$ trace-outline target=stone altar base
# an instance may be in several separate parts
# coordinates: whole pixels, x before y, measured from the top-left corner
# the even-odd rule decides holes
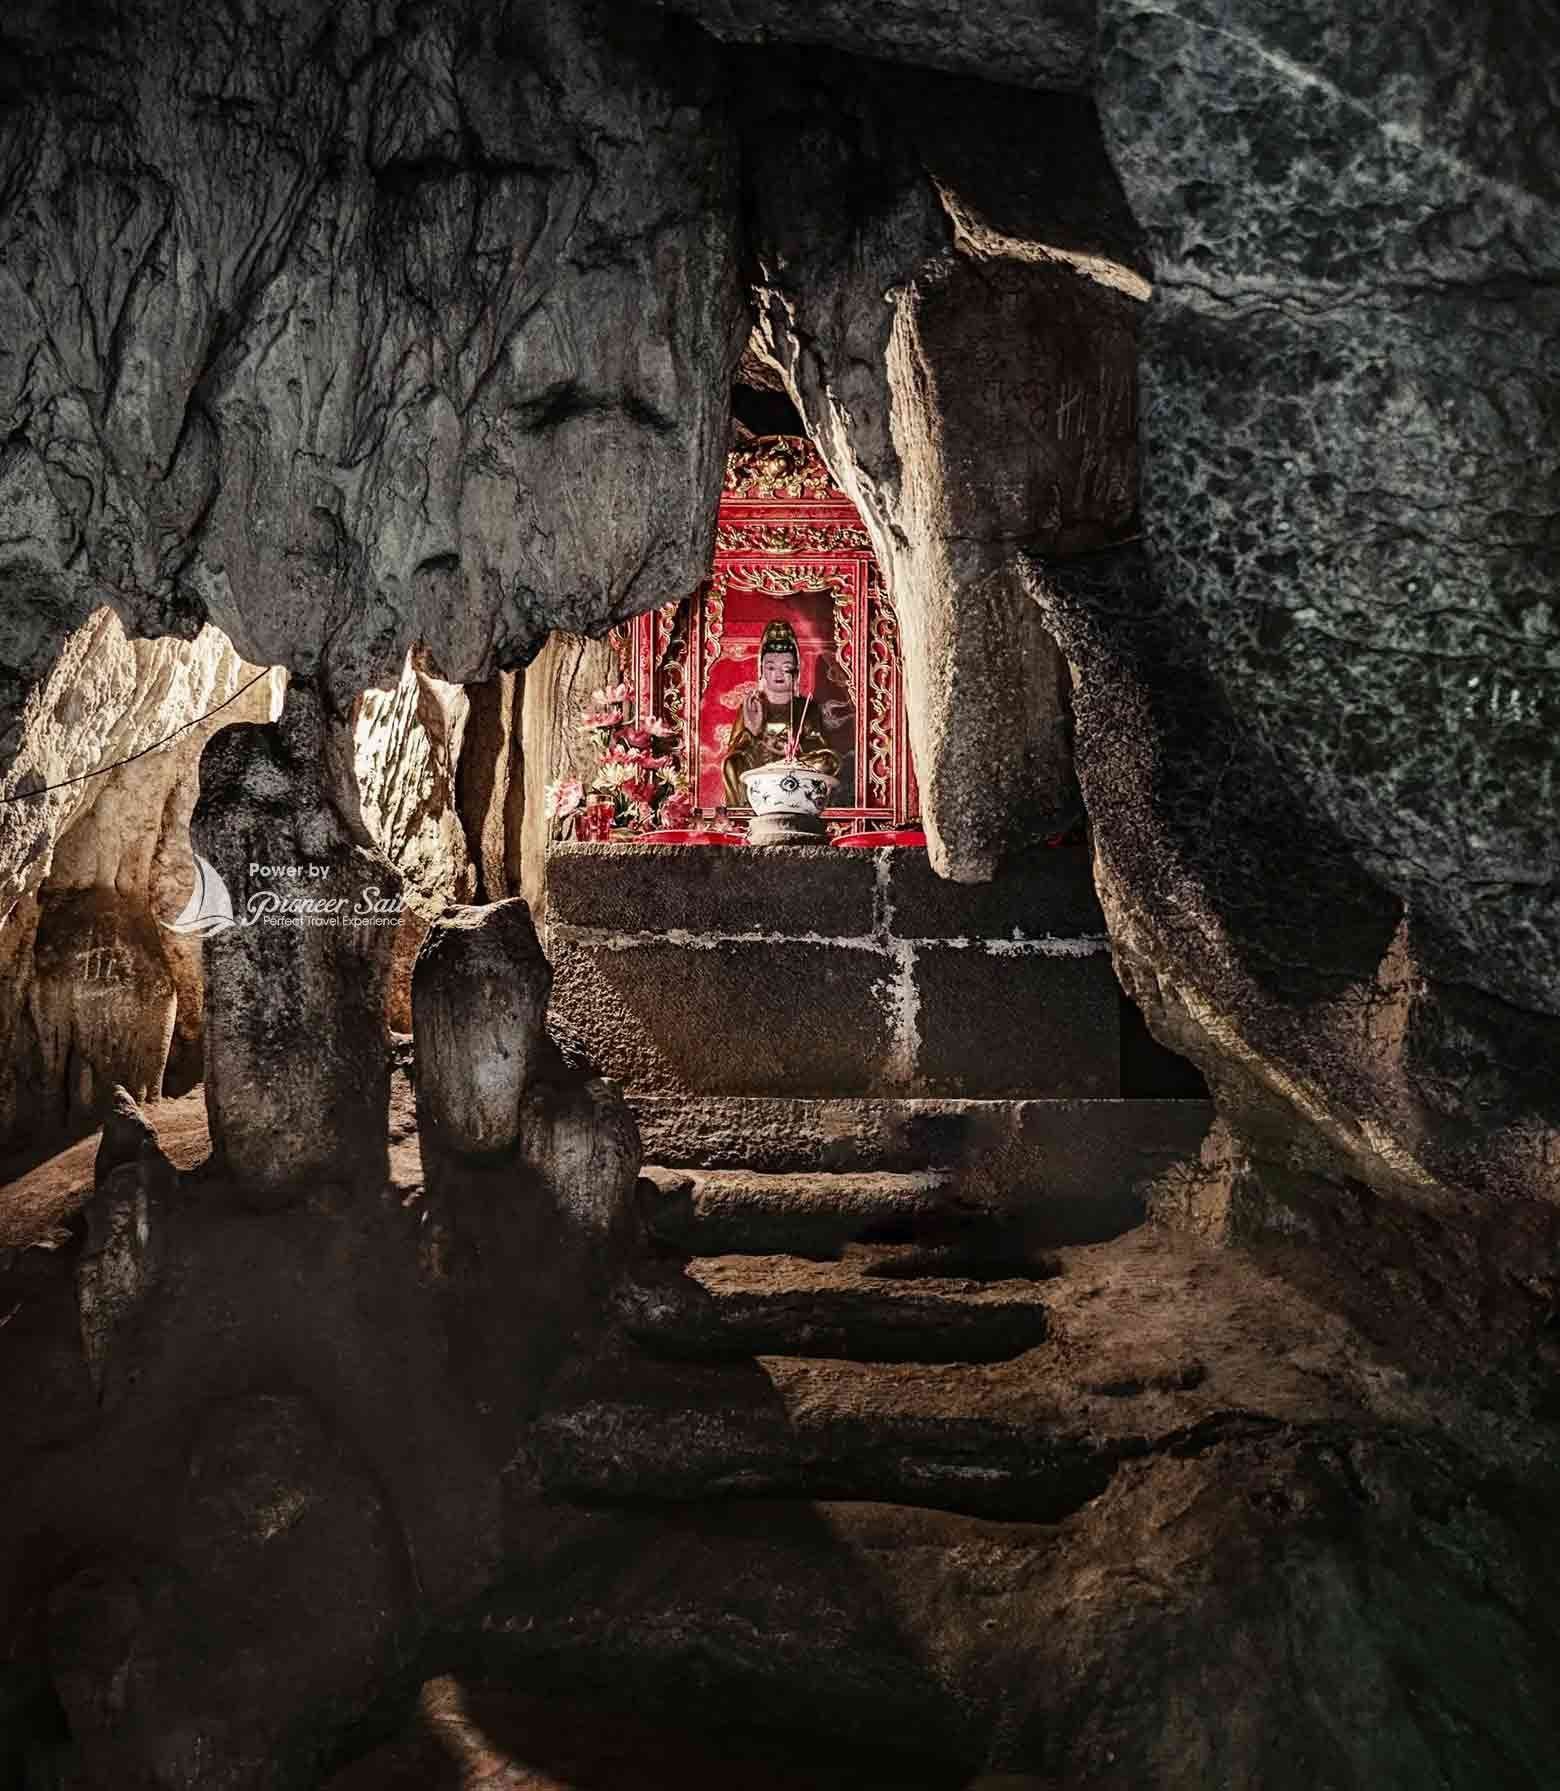
[[[1041,852],[990,885],[953,885],[934,876],[923,852],[891,848],[854,852],[794,840],[786,853],[744,845],[715,850],[618,844],[556,846],[548,857],[547,948],[556,976],[552,1021],[577,1041],[581,1055],[629,1097],[1112,1098],[1122,1093],[1120,999],[1085,851],[1077,847]],[[762,1027],[750,1024],[761,989]]]
[[[811,845],[828,843],[826,826],[821,816],[783,813],[755,814],[749,823],[746,843],[755,846]]]

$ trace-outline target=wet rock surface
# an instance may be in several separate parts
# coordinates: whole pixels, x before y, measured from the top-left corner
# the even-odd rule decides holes
[[[460,1156],[502,1158],[519,1142],[523,1099],[540,1066],[552,975],[523,900],[515,899],[486,907],[455,907],[434,923],[419,952],[413,986],[419,1121],[435,1150]]]
[[[213,858],[367,854],[346,798],[345,721],[365,684],[391,684],[419,641],[431,679],[482,679],[544,648],[522,717],[527,840],[574,707],[612,660],[574,637],[692,589],[706,568],[748,277],[764,354],[867,519],[901,603],[911,715],[937,869],[977,879],[1084,799],[1114,966],[1158,1033],[1205,1070],[1221,1122],[1151,1195],[1122,1167],[1110,1220],[1182,1226],[1095,1243],[1028,1288],[1044,1335],[1002,1363],[819,1359],[815,1264],[740,1362],[657,1364],[614,1321],[621,1282],[679,1273],[638,1232],[633,1118],[613,1089],[546,1049],[500,1163],[418,1165],[408,1098],[381,1051],[382,963],[352,947],[210,940],[215,1163],[201,1174],[117,1110],[102,1167],[24,1166],[0,1261],[0,1427],[16,1463],[0,1489],[0,1763],[45,1784],[302,1789],[373,1747],[457,1652],[485,1675],[820,1731],[939,1763],[1085,1786],[1550,1785],[1556,1756],[1556,1009],[1554,20],[1543,11],[1102,0],[1096,22],[1066,8],[802,5],[277,7],[191,3],[126,13],[31,6],[0,24],[0,744],[11,793],[101,767],[235,688],[235,662],[180,654],[214,621],[245,659],[302,673],[290,720],[217,740],[195,833]],[[160,816],[195,790],[145,780],[86,810],[75,794],[0,813],[0,971],[23,989],[43,941],[42,1032],[0,1001],[4,1117],[76,1083],[151,1085],[149,1037],[190,1013],[188,972],[150,929],[174,881]],[[957,1103],[802,1118],[811,1166],[842,1171],[881,1141],[913,1172],[917,1127],[970,1121]],[[707,1126],[721,1159],[744,1167],[787,1143],[798,1102]],[[73,958],[96,942],[148,995],[100,1027]],[[949,1265],[932,1246],[877,1258],[890,1310]],[[392,779],[449,774],[396,748]],[[426,860],[417,800],[399,838]]]
[[[381,1186],[386,1176],[388,1077],[385,1049],[385,989],[400,879],[367,840],[349,780],[347,731],[310,687],[295,683],[278,724],[227,729],[213,741],[202,758],[202,790],[191,828],[196,849],[229,878],[235,923],[204,939],[207,992],[205,1086],[215,1148],[232,1179],[266,1200],[292,1199],[322,1183],[342,1188]]]
[[[92,590],[107,590],[138,631],[188,633],[209,617],[247,657],[326,677],[339,701],[394,674],[419,637],[443,677],[468,680],[525,660],[553,625],[588,627],[696,584],[709,547],[725,443],[726,369],[735,357],[734,168],[690,28],[603,8],[442,8],[400,27],[368,8],[303,3],[277,13],[203,5],[161,9],[130,24],[34,10],[7,19],[7,120],[0,154],[12,191],[0,324],[8,582],[25,597],[12,676],[37,677]]]

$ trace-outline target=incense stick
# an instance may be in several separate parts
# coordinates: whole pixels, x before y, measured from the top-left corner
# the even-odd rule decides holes
[[[805,725],[805,718],[811,698],[809,694],[804,700],[801,722],[795,722],[788,740],[787,761],[793,764],[798,762],[801,727]],[[791,705],[794,722],[794,694]]]

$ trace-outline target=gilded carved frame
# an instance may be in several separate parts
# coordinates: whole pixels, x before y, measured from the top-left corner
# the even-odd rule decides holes
[[[680,726],[680,760],[695,792],[699,787],[701,743],[700,702],[723,647],[726,597],[735,589],[775,594],[827,588],[833,593],[835,657],[850,681],[856,736],[856,786],[850,802],[825,812],[836,833],[864,825],[902,826],[916,817],[919,804],[906,729],[897,622],[867,534],[847,495],[836,487],[810,445],[796,438],[773,436],[731,454],[719,515],[713,576],[695,593],[636,618],[613,635],[639,715],[660,713]],[[716,812],[708,803],[697,811],[707,817]]]

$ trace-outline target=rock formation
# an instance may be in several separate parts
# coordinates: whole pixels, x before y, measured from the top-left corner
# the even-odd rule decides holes
[[[530,1411],[562,1362],[592,1360],[608,1335],[607,1301],[642,1233],[633,1202],[641,1155],[637,1130],[618,1090],[584,1070],[567,1067],[545,1029],[552,973],[522,899],[452,910],[434,923],[418,955],[412,987],[419,1129],[429,1193],[429,1214],[451,1263],[451,1327],[479,1355],[507,1337],[513,1359],[500,1375],[507,1388],[510,1418]]]
[[[65,1785],[299,1791],[368,1749],[436,1673],[610,1684],[616,1695],[909,1747],[950,1787],[987,1768],[1080,1786],[1547,1785],[1558,1749],[1552,1527],[1560,1404],[1560,869],[1556,809],[1556,20],[1543,5],[1323,6],[1320,0],[502,2],[147,1],[11,10],[0,34],[0,1126],[81,1121],[110,1096],[99,1184],[0,1254],[0,1425],[21,1465],[0,1491],[0,1775]],[[733,369],[744,352],[784,389],[867,523],[899,607],[912,733],[935,869],[977,882],[1082,808],[1119,981],[1213,1091],[1215,1128],[1145,1196],[1157,1224],[1088,1240],[998,1230],[1002,1260],[954,1275],[943,1240],[863,1234],[839,1195],[825,1263],[726,1233],[658,1238],[636,1133],[616,1092],[542,1035],[543,785],[567,766],[574,704],[605,679],[610,624],[695,588],[709,563]],[[318,901],[418,885],[432,930],[411,987],[426,1176],[390,1179],[386,1109],[411,1097],[384,1050],[392,929],[234,925],[205,940],[205,977],[157,924],[182,900],[193,840],[246,904],[293,867]],[[131,1098],[188,1082],[201,1038],[214,1161],[176,1173]],[[810,1202],[792,1191],[748,1206],[784,1227]],[[167,749],[111,769],[236,694]]]
[[[355,769],[365,828],[411,886],[427,897],[458,901],[472,897],[476,878],[456,797],[456,781],[471,704],[464,687],[433,677],[410,656],[393,691],[365,690],[354,728]]]
[[[201,758],[201,794],[191,826],[196,850],[227,875],[237,921],[205,937],[207,996],[205,1084],[215,1154],[226,1175],[259,1200],[289,1200],[324,1186],[380,1188],[387,1177],[388,1065],[384,1041],[387,973],[399,912],[400,879],[387,859],[373,848],[357,811],[349,731],[310,686],[295,682],[278,723],[230,728],[217,735]]]
[[[765,6],[754,0],[670,0],[675,9],[690,14],[722,40],[737,43],[793,43],[827,46],[863,55],[1043,89],[1063,91],[1086,86],[1093,75],[1096,21],[1091,0],[1047,0],[1041,5],[1022,0],[996,0],[974,9],[953,0],[895,0],[867,9],[833,0],[780,0]]]
[[[471,899],[476,879],[456,798],[456,783],[470,703],[463,688],[433,677],[417,664],[419,654],[409,653],[398,684],[389,692],[372,689],[363,692],[354,727],[355,772],[364,823],[372,839],[402,875],[403,911],[395,930],[385,1015],[392,1031],[411,1031],[410,982],[412,965],[429,924],[447,903]]]
[[[112,610],[96,610],[72,636],[50,675],[32,691],[17,724],[19,745],[0,783],[0,957],[8,971],[0,1004],[0,1136],[42,1135],[90,1116],[116,1082],[143,1098],[160,1094],[170,1062],[177,1093],[197,1079],[204,1006],[198,944],[157,925],[179,913],[193,882],[187,823],[198,792],[197,765],[206,741],[223,724],[268,719],[281,682],[239,659],[218,629],[207,627],[191,642],[129,640]]]
[[[780,369],[813,437],[866,520],[899,614],[912,737],[934,866],[961,881],[989,879],[1004,854],[1076,817],[1069,721],[1060,655],[1022,586],[1020,552],[1078,553],[1129,534],[1136,512],[1134,351],[1146,267],[1088,103],[1055,95],[1005,94],[967,82],[908,77],[778,87],[767,64],[751,71],[750,185],[754,193],[760,352]]]
[[[545,813],[546,789],[553,778],[588,780],[595,771],[586,737],[581,735],[580,717],[589,712],[591,691],[614,683],[619,675],[618,662],[607,643],[561,633],[554,636],[526,672],[522,719],[524,771],[522,860],[524,896],[534,915],[541,916],[546,904],[545,854],[555,828]]]
[[[403,877],[404,910],[393,947],[387,1014],[392,1030],[410,1033],[412,963],[431,922],[448,908],[480,898],[491,903],[522,892],[538,912],[545,904],[544,863],[554,827],[545,810],[549,780],[583,774],[578,724],[592,688],[615,681],[617,661],[607,643],[558,632],[524,672],[500,672],[481,684],[460,687],[432,676],[420,651],[410,655],[393,692],[364,691],[355,723],[355,768],[367,830]]]
[[[434,923],[419,953],[414,982],[420,1130],[426,1153],[478,1160],[509,1156],[520,1141],[522,1103],[537,1075],[552,977],[524,902],[517,899],[487,907],[458,907]]]
[[[1106,9],[1099,96],[1108,144],[1154,259],[1156,285],[1141,354],[1145,544],[1110,564],[1035,567],[1035,592],[1076,668],[1080,771],[1094,829],[1099,884],[1123,976],[1163,1035],[1203,1063],[1256,1171],[1238,1178],[1245,1224],[1297,1227],[1347,1257],[1371,1246],[1349,1218],[1360,1181],[1402,1208],[1426,1298],[1533,1341],[1547,1322],[1554,1205],[1559,1104],[1545,1072],[1559,1018],[1552,720],[1559,693],[1545,517],[1554,496],[1557,387],[1539,349],[1552,329],[1555,180],[1533,148],[1553,131],[1535,13],[1494,34],[1477,11],[1404,45],[1361,15],[1324,26],[1319,12],[1241,8],[1238,27],[1210,29],[1198,11],[1123,5]]]
[[[11,193],[0,314],[5,576],[22,603],[11,676],[35,680],[103,591],[137,633],[188,632],[210,618],[247,658],[323,678],[342,707],[367,683],[393,681],[408,648],[420,640],[439,676],[466,682],[524,661],[554,625],[589,628],[697,583],[709,549],[725,444],[726,375],[737,351],[734,155],[712,100],[712,65],[691,28],[675,34],[602,4],[503,10],[461,3],[401,30],[368,9],[305,0],[278,19],[253,8],[155,7],[124,21],[34,11],[7,22],[7,116],[0,157]]]

